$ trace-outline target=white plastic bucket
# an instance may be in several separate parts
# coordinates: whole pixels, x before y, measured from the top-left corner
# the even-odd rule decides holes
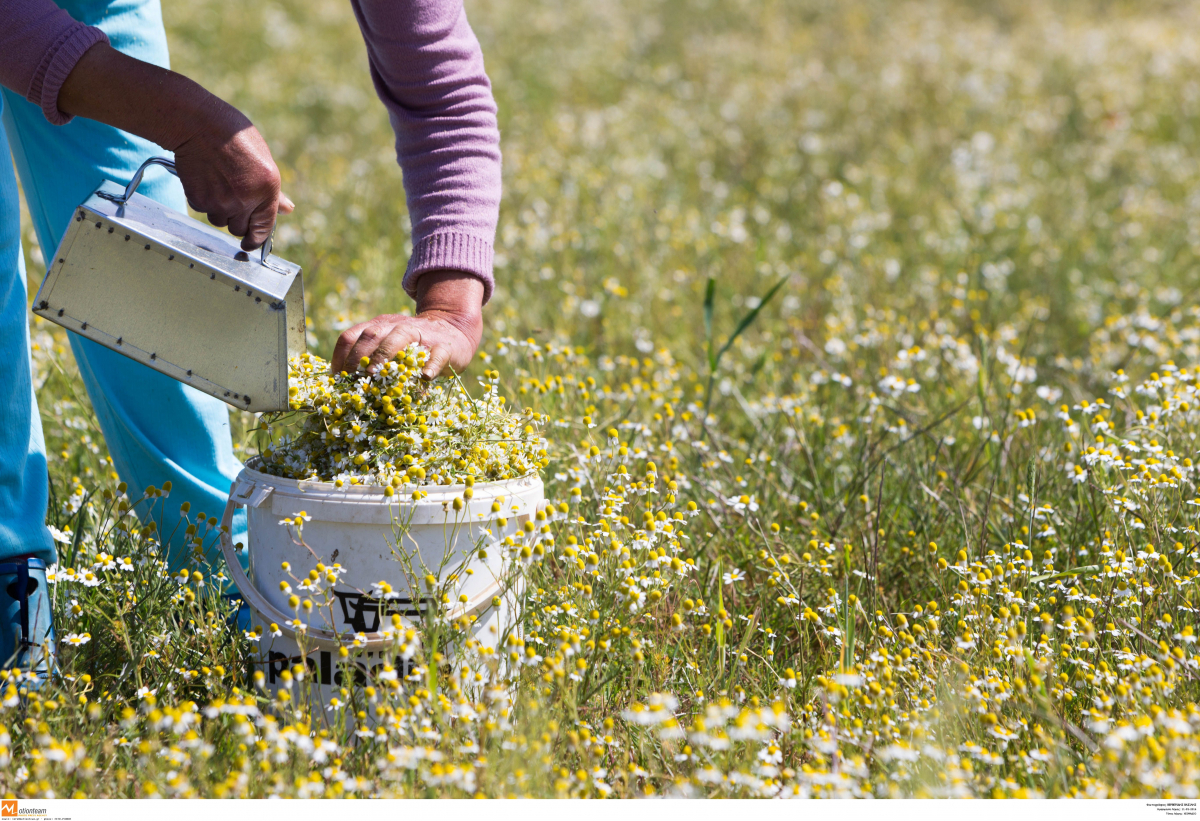
[[[224,516],[221,545],[232,579],[251,609],[253,625],[262,628],[257,662],[269,690],[292,687],[283,673],[302,663],[308,670],[302,686],[313,705],[325,705],[343,689],[368,684],[386,663],[402,678],[411,672],[412,661],[397,654],[391,614],[400,615],[403,630],[422,621],[424,608],[440,608],[445,620],[473,619],[467,634],[484,646],[495,648],[516,615],[516,598],[523,588],[507,574],[498,544],[479,558],[476,548],[514,534],[528,522],[544,500],[543,485],[537,476],[473,486],[471,500],[463,499],[465,486],[433,486],[421,489],[429,495],[418,501],[385,496],[384,488],[295,481],[262,473],[247,465],[234,482]],[[247,507],[250,579],[243,571],[228,531],[235,508]],[[343,567],[329,593],[308,593],[297,586],[318,563]],[[435,601],[422,581],[427,574],[436,576],[451,602]],[[281,519],[293,519],[302,513],[311,518],[303,524],[301,544]],[[292,594],[316,603],[310,612],[288,606]],[[394,598],[386,601],[372,594],[380,581],[390,584]],[[349,659],[338,659],[342,645],[350,651]],[[297,618],[306,625],[301,631],[289,624]],[[293,587],[289,593],[281,588],[281,581]]]

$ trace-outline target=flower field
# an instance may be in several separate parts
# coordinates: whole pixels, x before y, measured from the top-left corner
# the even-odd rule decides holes
[[[275,696],[250,671],[251,638],[227,627],[219,562],[169,569],[157,558],[162,510],[179,510],[168,489],[119,486],[58,327],[34,321],[35,369],[51,461],[53,526],[62,543],[55,587],[63,677],[40,693],[0,682],[0,792],[22,796],[282,796],[1195,797],[1200,789],[1200,531],[1200,281],[1200,7],[1187,3],[996,3],[986,15],[971,4],[716,0],[469,0],[500,108],[505,188],[497,246],[497,282],[479,362],[462,381],[478,397],[497,392],[537,426],[549,507],[495,547],[526,580],[519,623],[495,651],[455,638],[467,625],[429,613],[395,635],[414,663],[313,709],[304,704],[305,667]],[[280,225],[277,252],[305,267],[312,352],[327,356],[340,330],[370,315],[410,304],[399,285],[408,251],[407,218],[385,110],[374,96],[358,31],[345,0],[289,0],[259,5],[200,0],[165,4],[175,66],[245,110],[271,144],[297,211]],[[187,511],[198,558],[216,542],[219,511]],[[327,597],[332,577],[297,567],[296,600]],[[265,444],[254,416],[234,414],[241,457]],[[43,270],[29,231],[30,278]]]

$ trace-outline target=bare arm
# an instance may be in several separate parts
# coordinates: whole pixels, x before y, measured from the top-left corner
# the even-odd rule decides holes
[[[177,169],[190,206],[207,214],[211,222],[243,238],[242,246],[248,251],[264,243],[279,211],[290,212],[294,206],[280,190],[280,174],[261,135],[243,114],[184,76],[122,54],[106,43],[98,43],[85,52],[62,85],[57,104],[62,112],[103,122],[150,140],[175,153]]]

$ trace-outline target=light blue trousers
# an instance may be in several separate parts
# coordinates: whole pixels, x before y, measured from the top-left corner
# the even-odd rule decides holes
[[[51,126],[38,107],[6,89],[0,99],[0,441],[0,560],[29,552],[54,563],[56,550],[45,524],[48,495],[47,459],[31,371],[28,301],[20,242],[20,215],[15,171],[19,173],[43,255],[50,260],[75,210],[105,178],[125,185],[144,159],[167,153],[148,141],[94,121],[78,118],[64,126]],[[223,403],[74,334],[69,334],[72,349],[116,469],[135,499],[149,485],[173,484],[159,523],[162,534],[178,533],[167,551],[173,567],[179,567],[189,556],[178,524],[180,503],[190,502],[192,512],[221,517],[230,485],[241,467],[232,451],[228,409]],[[152,64],[168,67],[168,51],[158,0],[57,0],[74,18],[105,30],[115,48]],[[185,199],[178,181],[161,170],[150,171],[138,192],[185,212]],[[244,541],[244,512],[234,519],[234,539]]]

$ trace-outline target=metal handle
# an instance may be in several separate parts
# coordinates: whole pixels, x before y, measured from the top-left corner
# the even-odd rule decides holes
[[[164,157],[152,157],[141,164],[135,173],[118,203],[122,205],[126,204],[136,191],[143,177],[145,170],[151,165],[159,165],[163,167],[173,175],[178,177],[178,173],[174,161]]]
[[[151,157],[141,164],[135,173],[120,199],[115,201],[121,205],[125,205],[136,191],[142,180],[145,170],[152,165],[159,165],[178,178],[179,176],[174,160],[164,157]],[[266,240],[261,247],[260,265],[266,265],[273,246],[273,239],[277,224],[277,220],[273,224],[270,232]]]
[[[273,245],[273,239],[277,225],[277,219],[272,225],[271,231],[261,247],[261,252],[260,263],[266,267]]]

